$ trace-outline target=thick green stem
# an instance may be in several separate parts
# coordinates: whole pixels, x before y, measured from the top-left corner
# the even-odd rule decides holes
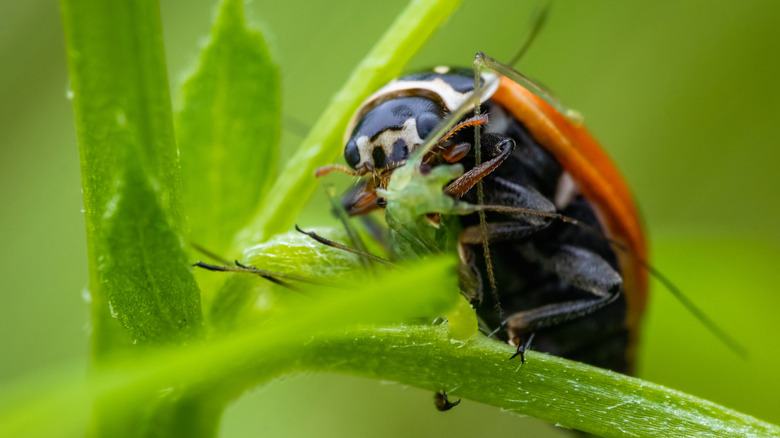
[[[518,359],[510,360],[515,348],[480,335],[466,342],[454,342],[446,327],[409,326],[382,330],[357,330],[310,343],[300,367],[305,369],[346,373],[377,379],[394,381],[434,391],[444,391],[455,396],[495,406],[510,412],[536,417],[564,427],[581,430],[603,437],[667,437],[671,436],[746,437],[780,436],[780,428],[708,401],[642,380],[549,355],[527,351],[524,366]]]
[[[147,347],[191,342],[201,334],[200,296],[183,248],[179,166],[173,131],[171,106],[162,40],[159,6],[156,0],[62,0],[61,4],[77,128],[87,229],[92,305],[92,348],[93,372],[100,375],[107,363],[118,356],[131,358]],[[189,419],[179,413],[178,402],[187,399],[187,393],[177,400],[166,399],[152,389],[140,404],[125,410],[120,421],[108,420],[119,401],[103,397],[96,399],[91,432],[96,436],[144,436],[167,435]]]

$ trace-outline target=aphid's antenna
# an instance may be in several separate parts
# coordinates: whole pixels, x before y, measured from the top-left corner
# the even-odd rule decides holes
[[[367,253],[365,246],[358,232],[350,225],[347,213],[341,204],[334,199],[334,190],[332,185],[325,186],[325,192],[331,207],[332,211],[340,221],[353,248],[359,251]],[[364,268],[369,268],[371,260],[365,257],[360,257],[360,262]]]
[[[746,359],[750,356],[747,348],[731,336],[724,330],[691,300],[668,278],[633,251],[626,244],[606,236],[599,230],[576,219],[559,214],[515,207],[496,205],[470,205],[464,209],[479,212],[489,211],[524,214],[534,216],[544,217],[570,224],[584,230],[590,234],[607,242],[618,250],[631,254],[635,257],[637,263],[652,276],[662,283],[667,290],[701,323],[720,341],[741,358]]]
[[[303,230],[295,224],[295,230],[313,239],[322,244],[328,246],[364,257],[370,260],[391,266],[397,266],[392,262],[390,261],[365,251],[359,250],[323,237],[313,232],[308,232]]]
[[[578,112],[566,106],[554,95],[544,87],[537,82],[508,66],[481,52],[475,56],[475,64],[479,63],[482,69],[488,69],[505,77],[522,86],[549,104],[560,113],[567,117],[570,121],[576,125],[581,125],[583,121],[582,115]]]
[[[525,37],[522,44],[518,50],[508,63],[509,66],[515,66],[522,58],[534,42],[545,26],[551,7],[551,3],[549,2],[537,10],[532,18],[531,23],[530,31]]]
[[[482,241],[483,255],[485,260],[486,268],[491,289],[491,294],[494,301],[494,307],[500,320],[504,320],[504,313],[500,302],[498,289],[491,257],[487,234],[487,226],[486,215],[484,211],[478,211]],[[479,167],[482,163],[481,158],[481,124],[474,124],[474,133],[475,167]],[[473,66],[474,76],[474,95],[478,96],[481,95],[481,73],[483,65],[477,57],[474,62]],[[484,191],[481,177],[477,182],[477,198],[479,206],[484,204]],[[474,118],[480,117],[480,99],[477,99],[474,104]]]

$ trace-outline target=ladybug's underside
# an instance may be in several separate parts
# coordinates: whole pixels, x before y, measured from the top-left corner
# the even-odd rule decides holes
[[[557,160],[508,109],[488,97],[481,108],[487,115],[487,123],[481,119],[474,123],[482,125],[482,164],[477,168],[473,149],[474,129],[469,124],[438,145],[438,155],[428,158],[429,165],[458,161],[466,170],[466,174],[449,185],[444,192],[474,204],[479,203],[473,185],[481,179],[484,190],[484,204],[508,206],[564,215],[586,224],[591,230],[543,217],[501,212],[487,212],[487,233],[500,303],[507,317],[503,336],[515,346],[534,333],[533,349],[623,372],[630,371],[632,337],[626,322],[627,308],[620,262],[607,241],[592,230],[611,231],[608,224],[602,222],[603,212],[579,191],[579,185]],[[348,135],[345,156],[354,173],[391,176],[392,170],[404,161],[441,120],[473,91],[472,71],[438,68],[431,72],[408,76],[393,82],[369,98],[357,113]],[[501,326],[487,283],[488,274],[481,246],[482,238],[477,215],[462,216],[463,231],[460,240],[462,258],[479,285],[471,298],[482,303],[478,308],[479,317],[492,329]],[[349,213],[362,214],[381,206],[381,201],[371,194],[374,186],[369,177],[361,193],[345,200]]]

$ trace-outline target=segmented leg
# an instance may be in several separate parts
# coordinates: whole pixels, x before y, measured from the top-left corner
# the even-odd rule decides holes
[[[369,179],[360,183],[346,193],[342,199],[342,205],[349,216],[360,215],[364,215],[381,207],[379,203],[380,199],[374,190],[374,186]]]
[[[447,395],[444,391],[440,391],[435,394],[434,397],[435,402],[435,406],[439,411],[444,412],[449,410],[460,404],[461,400],[460,399],[454,402],[450,401]]]
[[[542,328],[554,326],[589,315],[615,301],[623,293],[621,276],[600,255],[582,248],[562,244],[553,254],[543,254],[531,244],[520,244],[517,248],[528,261],[538,264],[540,268],[553,274],[569,286],[591,294],[594,298],[586,298],[545,305],[513,314],[507,319],[506,324],[510,339],[519,338]]]
[[[476,184],[496,169],[510,154],[515,146],[514,140],[505,136],[496,134],[485,134],[481,139],[482,147],[487,156],[488,160],[476,166],[448,185],[444,191],[448,194],[457,196],[461,196],[464,194]]]
[[[459,237],[458,248],[460,258],[463,264],[472,271],[470,276],[467,272],[461,272],[460,279],[460,286],[466,296],[481,302],[483,297],[482,280],[480,271],[476,264],[476,257],[470,245],[478,245],[484,242],[497,242],[522,238],[546,228],[550,222],[547,218],[509,213],[505,215],[517,221],[486,223],[484,230],[485,234],[483,238],[483,228],[479,225],[470,226],[463,230]],[[555,206],[546,198],[535,190],[511,182],[498,177],[490,177],[491,188],[484,193],[486,202],[544,212],[555,212]]]

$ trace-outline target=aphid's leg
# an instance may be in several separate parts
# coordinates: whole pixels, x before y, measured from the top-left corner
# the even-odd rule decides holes
[[[297,291],[299,289],[286,281],[282,280],[282,278],[308,283],[316,283],[303,277],[287,274],[261,270],[251,266],[242,265],[237,261],[235,262],[235,266],[225,265],[227,266],[213,265],[199,261],[192,265],[193,266],[212,271],[221,272],[245,273],[259,276],[275,284]]]
[[[489,243],[510,240],[521,239],[539,231],[547,226],[545,225],[532,225],[515,222],[493,222],[485,224]],[[480,225],[475,225],[465,228],[459,237],[459,244],[470,245],[477,245],[482,243],[482,233]]]
[[[510,315],[506,321],[508,333],[511,340],[519,340],[525,335],[546,327],[554,326],[589,315],[615,301],[623,292],[621,276],[599,255],[583,248],[563,244],[552,254],[544,254],[529,243],[516,246],[525,259],[537,264],[544,270],[554,274],[561,280],[572,287],[591,294],[594,298],[587,298],[545,305]]]
[[[359,220],[366,231],[371,237],[373,242],[377,243],[384,252],[388,254],[390,253],[389,246],[388,237],[384,231],[383,225],[381,225],[375,218],[370,215],[360,215]]]
[[[507,211],[495,210],[488,208],[484,211],[496,211],[518,220],[533,224],[549,223],[557,212],[555,204],[550,200],[533,188],[521,185],[500,177],[492,176],[489,181],[490,185],[488,190],[486,190],[485,199],[486,204],[494,206],[503,206],[510,207]],[[526,214],[521,211],[526,210],[530,212],[540,213],[538,214]],[[515,212],[511,211],[512,208],[520,209]]]
[[[324,245],[355,254],[373,261],[388,265],[395,266],[393,262],[370,253],[366,251],[362,251],[331,240],[321,236],[313,232],[308,232],[303,230],[296,225],[295,226],[295,230],[308,236],[320,243]]]
[[[476,166],[448,185],[444,190],[447,194],[458,196],[462,196],[464,194],[476,184],[496,169],[510,154],[515,146],[514,140],[508,137],[497,134],[487,134],[481,137],[482,148],[487,154],[488,160]]]
[[[479,52],[475,56],[474,67],[475,71],[491,70],[521,85],[545,101],[552,106],[560,113],[564,115],[573,123],[577,125],[582,125],[582,115],[576,111],[566,106],[555,96],[544,87],[507,65],[502,63],[483,53]]]
[[[333,187],[327,187],[325,191],[331,206],[332,213],[340,220],[352,247],[361,252],[368,252],[360,236],[360,235],[350,222],[348,214],[340,202],[335,199],[333,191]],[[371,260],[361,256],[360,261],[364,268],[371,268]]]
[[[245,273],[257,275],[276,284],[295,290],[297,289],[282,279],[297,281],[307,283],[317,283],[317,282],[295,275],[261,270],[255,267],[241,264],[237,260],[233,263],[211,251],[191,241],[190,245],[199,252],[208,257],[221,262],[223,266],[210,264],[199,261],[192,265],[193,266],[208,270],[220,272],[228,272]]]

